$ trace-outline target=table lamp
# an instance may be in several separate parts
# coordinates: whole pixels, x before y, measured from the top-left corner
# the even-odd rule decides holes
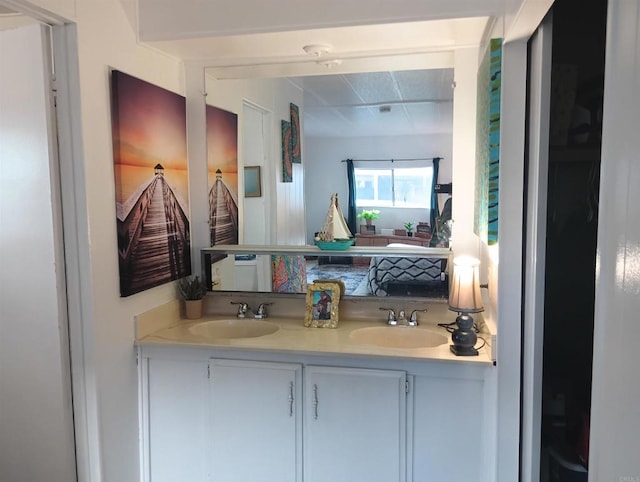
[[[480,292],[479,273],[479,260],[469,257],[459,257],[454,259],[453,274],[448,303],[450,310],[458,313],[456,320],[457,327],[452,334],[452,344],[449,349],[457,356],[478,356],[478,351],[474,347],[477,341],[477,336],[474,329],[474,320],[470,314],[484,311],[482,299]]]

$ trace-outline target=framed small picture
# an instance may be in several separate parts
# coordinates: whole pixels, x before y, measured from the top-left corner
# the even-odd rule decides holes
[[[244,172],[245,197],[261,197],[261,166],[245,166]]]
[[[333,328],[337,328],[338,324],[338,310],[341,293],[341,287],[339,283],[335,282],[316,282],[308,286],[306,300],[306,309],[304,325],[308,327]]]

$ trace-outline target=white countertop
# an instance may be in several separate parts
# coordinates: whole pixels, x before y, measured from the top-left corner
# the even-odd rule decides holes
[[[376,326],[385,327],[385,323],[380,321],[360,321],[340,320],[338,328],[306,328],[301,318],[272,317],[262,320],[275,325],[279,328],[275,333],[254,338],[211,338],[191,333],[190,328],[200,323],[211,320],[227,320],[235,318],[227,315],[213,316],[205,316],[198,320],[175,319],[167,323],[158,318],[158,310],[137,317],[137,337],[136,344],[140,346],[153,345],[211,347],[220,347],[247,350],[318,354],[353,355],[418,360],[428,360],[487,365],[493,364],[488,347],[484,347],[479,350],[479,356],[461,357],[455,356],[450,350],[451,336],[445,329],[433,324],[424,323],[416,327],[397,326],[388,328],[392,330],[429,330],[444,335],[449,339],[447,343],[434,347],[404,348],[386,347],[356,342],[352,340],[351,333],[357,329]]]

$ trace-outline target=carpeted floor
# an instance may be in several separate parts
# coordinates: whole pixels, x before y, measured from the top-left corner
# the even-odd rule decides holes
[[[368,270],[368,266],[346,265],[330,264],[322,265],[318,265],[316,261],[308,261],[306,270],[308,283],[312,283],[317,279],[341,279],[345,284],[347,295],[352,295],[358,288],[366,275]]]

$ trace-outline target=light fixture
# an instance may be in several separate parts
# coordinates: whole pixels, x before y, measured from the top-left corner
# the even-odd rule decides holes
[[[309,55],[319,57],[327,54],[332,50],[332,46],[328,44],[310,44],[302,47],[305,53]]]
[[[475,346],[477,338],[474,328],[474,320],[470,314],[484,311],[482,299],[480,292],[479,273],[479,260],[469,257],[459,257],[454,259],[453,274],[449,297],[449,310],[459,313],[456,319],[457,329],[452,332],[452,344],[449,349],[457,356],[477,356],[478,352]]]

